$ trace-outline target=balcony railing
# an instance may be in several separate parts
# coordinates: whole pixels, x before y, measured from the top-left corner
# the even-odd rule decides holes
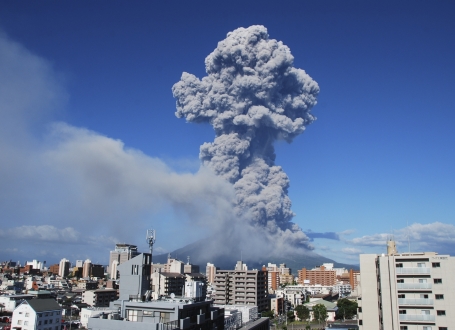
[[[430,283],[397,283],[397,289],[430,289],[432,288],[432,284]]]
[[[399,298],[398,300],[398,304],[401,305],[433,305],[433,299],[427,299],[423,298],[417,299],[413,299]]]
[[[409,314],[411,315],[404,314],[400,314],[399,317],[400,321],[435,321],[435,317],[434,315],[416,314]]]
[[[399,274],[430,274],[430,268],[420,267],[415,267],[411,268],[411,267],[402,268],[398,267],[397,269],[396,267],[396,273]]]

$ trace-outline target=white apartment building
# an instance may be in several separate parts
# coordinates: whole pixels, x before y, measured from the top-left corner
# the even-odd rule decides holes
[[[389,250],[387,255],[364,254],[360,256],[360,295],[358,299],[359,311],[358,322],[360,330],[445,330],[454,328],[455,322],[455,258],[448,255],[439,255],[433,252],[417,253],[396,253],[393,240],[387,244],[394,247]]]
[[[12,317],[11,327],[12,329],[33,330],[61,330],[61,323],[62,309],[54,299],[33,299],[28,301],[25,301],[14,310]]]

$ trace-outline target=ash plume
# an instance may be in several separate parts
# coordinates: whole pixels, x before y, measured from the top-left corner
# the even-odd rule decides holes
[[[232,184],[235,190],[236,200],[234,207],[236,217],[243,219],[253,228],[264,229],[268,236],[279,241],[296,247],[311,248],[308,237],[291,221],[294,215],[291,209],[291,201],[288,195],[289,179],[280,166],[275,165],[274,141],[280,140],[291,141],[316,119],[309,110],[315,105],[320,86],[303,70],[293,67],[293,57],[288,47],[278,40],[270,39],[266,28],[262,26],[252,26],[247,28],[240,28],[227,34],[227,38],[219,42],[217,48],[205,58],[206,76],[200,79],[189,73],[183,72],[180,81],[173,86],[173,94],[176,99],[176,116],[180,118],[184,117],[188,122],[209,123],[213,126],[216,136],[214,141],[205,143],[200,147],[200,158],[203,165]]]

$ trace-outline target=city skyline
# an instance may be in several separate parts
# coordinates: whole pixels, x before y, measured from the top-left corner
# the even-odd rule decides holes
[[[0,6],[0,111],[0,149],[3,155],[0,170],[0,209],[3,221],[0,230],[0,259],[25,260],[89,259],[102,263],[116,243],[136,244],[141,251],[147,251],[144,232],[151,227],[157,230],[155,253],[167,253],[208,236],[216,225],[216,209],[231,197],[226,183],[199,169],[199,146],[215,138],[211,125],[188,124],[175,116],[176,102],[171,90],[184,71],[195,75],[200,79],[206,75],[204,60],[229,33],[240,27],[264,24],[271,39],[281,41],[290,48],[296,68],[302,69],[318,83],[321,91],[311,112],[318,119],[290,144],[280,141],[275,144],[277,165],[282,166],[290,180],[289,194],[295,215],[292,220],[306,233],[315,252],[339,262],[358,264],[358,253],[384,253],[387,235],[394,235],[401,251],[431,251],[455,255],[454,197],[455,189],[455,138],[453,109],[455,80],[453,3],[444,0],[435,4],[425,2],[370,2],[346,1],[294,2],[253,4],[234,1],[220,11],[219,5],[206,1],[191,3],[109,3],[23,3],[4,1]]]

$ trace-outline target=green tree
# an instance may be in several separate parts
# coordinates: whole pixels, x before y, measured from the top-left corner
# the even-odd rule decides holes
[[[319,323],[325,323],[325,322],[328,317],[327,308],[322,304],[318,304],[312,307],[314,319]]]
[[[303,321],[307,321],[310,317],[310,310],[304,305],[299,305],[295,307],[295,312],[296,310],[297,316],[298,318]]]
[[[267,311],[263,311],[262,313],[262,317],[268,317],[272,319],[274,318],[274,311],[270,310],[270,312],[268,309]]]
[[[294,311],[288,311],[287,314],[287,318],[290,322],[294,321],[295,317]]]
[[[337,300],[337,305],[338,309],[336,314],[336,318],[339,319],[352,319],[357,313],[358,304],[357,303],[345,298],[344,298]]]

